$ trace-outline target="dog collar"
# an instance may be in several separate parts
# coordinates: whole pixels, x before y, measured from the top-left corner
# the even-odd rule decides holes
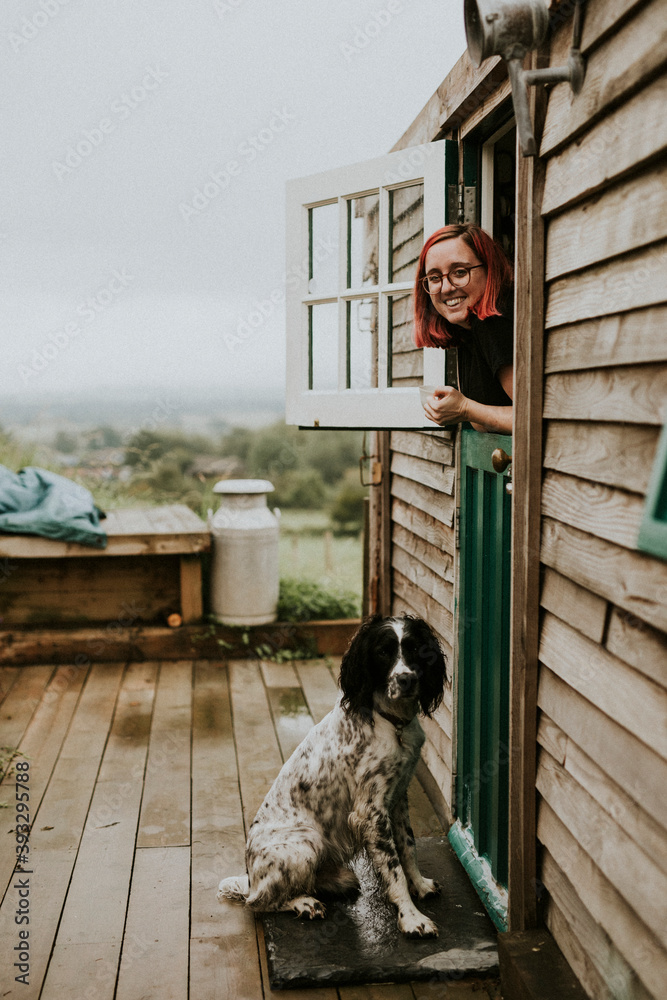
[[[378,709],[374,709],[379,715],[391,723],[394,727],[396,731],[396,734],[399,745],[403,746],[402,737],[404,728],[410,723],[407,721],[389,713],[384,712]]]

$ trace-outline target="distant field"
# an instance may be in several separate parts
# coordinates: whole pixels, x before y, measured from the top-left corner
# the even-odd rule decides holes
[[[326,513],[317,511],[289,511],[282,512],[280,540],[280,575],[313,580],[328,588],[349,590],[362,597],[362,564],[363,560],[362,537],[334,537],[325,533],[330,524]]]

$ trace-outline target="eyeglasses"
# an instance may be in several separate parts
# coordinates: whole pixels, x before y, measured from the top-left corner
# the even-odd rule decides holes
[[[421,280],[422,285],[427,293],[432,294],[437,294],[441,289],[444,277],[446,277],[450,284],[455,287],[464,287],[469,283],[470,279],[471,271],[485,265],[482,264],[478,265],[458,265],[453,268],[445,275],[438,272],[433,272],[423,277]]]

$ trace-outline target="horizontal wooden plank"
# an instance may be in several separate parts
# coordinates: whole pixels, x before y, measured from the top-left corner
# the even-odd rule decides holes
[[[665,191],[667,184],[667,164],[651,167],[637,175],[555,217],[550,223],[548,230],[545,277],[547,281],[663,240],[667,234],[667,222],[664,211]]]
[[[420,458],[443,465],[451,465],[453,461],[453,433],[449,431],[417,432],[402,431],[392,431],[390,437],[391,451]]]
[[[406,379],[416,379],[421,380],[423,377],[423,352],[412,349],[408,351],[399,353],[394,353],[392,357],[392,385],[396,385],[398,381],[403,381]]]
[[[542,488],[542,515],[565,523],[596,536],[631,549],[635,549],[645,502],[641,496],[574,476],[548,471],[544,477]]]
[[[431,742],[427,741],[422,748],[421,757],[429,773],[434,780],[440,793],[447,807],[451,810],[452,800],[452,773],[450,768],[447,764],[440,756]]]
[[[662,425],[664,417],[664,402],[667,395],[667,364],[654,365],[639,365],[607,370],[595,370],[554,374],[547,377],[544,384],[544,410],[544,419],[605,421],[618,423],[619,419],[630,423]]]
[[[451,612],[436,600],[414,584],[399,571],[395,570],[393,575],[394,579],[394,593],[401,598],[412,608],[413,612],[424,618],[445,640],[451,648],[453,641],[453,617]]]
[[[635,10],[641,6],[644,0],[605,0],[605,3],[594,3],[587,6],[584,19],[581,44],[582,51],[586,53],[601,42],[607,35],[615,33],[618,29],[619,24],[632,14]],[[571,43],[571,36],[569,29],[564,37],[564,43],[568,51]],[[572,9],[569,5],[564,4],[565,11],[571,13]]]
[[[651,157],[657,156],[667,145],[667,120],[663,113],[667,91],[667,78],[661,77],[631,98],[556,156],[551,157],[547,164],[545,188],[542,206],[542,214],[549,214],[593,193],[641,165]],[[652,122],[652,128],[646,128],[646,122]]]
[[[598,120],[611,106],[623,99],[659,70],[667,60],[667,31],[664,24],[662,0],[653,0],[610,35],[605,43],[597,46],[586,59],[585,87],[574,97],[568,84],[562,84],[551,91],[540,147],[540,157],[552,153],[594,121]],[[564,33],[569,44],[571,33],[567,28]]]
[[[569,963],[590,997],[611,997],[610,989],[614,990],[616,996],[631,997],[635,1000],[656,1000],[637,977],[629,961],[625,959],[610,937],[581,901],[577,887],[563,872],[548,850],[543,849],[542,878],[549,894],[546,916],[547,925]],[[641,933],[641,927],[632,918],[632,910],[626,910],[631,921],[612,921],[620,934],[625,930],[629,937],[625,950],[630,953],[637,938]],[[558,829],[556,820],[554,826]]]
[[[556,279],[548,286],[545,322],[547,328],[641,308],[662,303],[664,298],[664,289],[667,285],[667,242],[663,241],[596,265],[571,275]]]
[[[536,784],[538,791],[553,811],[566,826],[609,882],[653,932],[664,948],[667,942],[667,876],[644,851],[640,849],[621,827],[549,754],[542,750],[539,756]]]
[[[547,518],[543,520],[541,555],[542,561],[577,583],[663,631],[667,631],[667,566],[663,561],[617,546],[572,527]]]
[[[439,551],[453,555],[455,551],[455,535],[454,530],[432,516],[401,500],[395,499],[392,503],[392,521],[409,531],[418,538],[423,539]]]
[[[549,421],[546,426],[543,462],[545,467],[575,476],[642,494],[646,492],[659,437],[659,427],[628,424],[610,424],[576,421]]]
[[[647,749],[638,739],[583,697],[548,668],[541,666],[537,704],[604,772],[646,811],[663,829],[667,827],[667,801],[664,795],[667,779],[667,763],[655,753]],[[636,766],[641,759],[642,767]]]
[[[442,761],[446,763],[451,772],[452,766],[452,743],[451,739],[433,719],[425,718],[421,718],[421,724],[427,738]]]
[[[661,305],[589,320],[551,330],[548,335],[544,373],[639,364],[657,361],[667,361],[667,339],[664,332],[667,324],[667,306]]]
[[[539,655],[542,662],[564,681],[603,712],[634,735],[648,747],[667,760],[667,691],[638,672],[589,639],[574,630],[571,626],[547,612],[542,623]]]
[[[437,519],[449,527],[453,526],[455,507],[453,496],[435,491],[431,488],[398,475],[394,474],[391,481],[391,495],[413,506]]]
[[[606,621],[607,602],[603,599],[558,573],[549,567],[545,567],[540,598],[541,606],[561,619],[595,642],[602,643]]]
[[[398,524],[393,524],[392,537],[394,545],[400,547],[413,558],[426,566],[441,579],[453,585],[454,579],[454,571],[453,558],[449,553],[444,553],[438,548]]]
[[[432,570],[403,549],[394,544],[392,551],[392,567],[399,572],[416,587],[451,612],[454,607],[454,597],[453,586]]]
[[[538,730],[538,742],[564,769],[605,811],[660,868],[667,875],[667,830],[660,825],[627,794],[625,790],[612,779],[587,755],[551,720],[542,713]]]
[[[196,553],[206,551],[210,548],[210,534],[204,522],[186,506],[178,504],[159,507],[110,511],[101,524],[108,537],[108,543],[105,549],[30,535],[0,535],[0,557],[19,558],[41,558],[86,557]]]
[[[606,640],[606,647],[610,652],[667,689],[667,635],[663,632],[654,629],[634,616],[617,608],[613,608],[610,616]]]

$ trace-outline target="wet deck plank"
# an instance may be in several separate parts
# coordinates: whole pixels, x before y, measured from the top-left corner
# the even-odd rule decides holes
[[[15,984],[12,949],[17,940],[13,915],[18,900],[10,871],[15,849],[11,811],[1,810],[0,891],[6,890],[0,909],[0,980],[7,985],[3,997],[47,1000],[58,997],[130,1000],[152,997],[169,1000],[268,1000],[270,996],[261,923],[242,907],[216,902],[218,880],[244,871],[245,829],[307,721],[319,721],[336,700],[338,660],[306,661],[282,665],[249,661],[195,661],[1,669],[0,745],[15,740],[30,758],[31,806],[35,813],[31,841],[31,985]],[[421,997],[427,984],[280,991],[285,1000],[407,1000]],[[418,837],[442,832],[439,823],[420,785],[410,789],[412,820]],[[499,996],[492,984],[428,984],[429,999]],[[0,790],[0,801],[12,798],[15,786],[9,778]]]

